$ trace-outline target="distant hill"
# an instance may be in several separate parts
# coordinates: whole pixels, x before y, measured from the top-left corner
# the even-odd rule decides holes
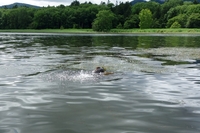
[[[130,3],[133,5],[139,2],[147,2],[147,0],[132,0]],[[163,4],[165,1],[166,0],[152,0],[158,3]]]
[[[40,8],[42,7],[38,6],[22,3],[14,3],[12,4],[0,6],[0,8],[9,8],[9,9],[17,6],[18,7],[29,7],[36,8]]]
[[[145,0],[132,0],[130,3],[133,5],[139,2],[148,2]],[[152,0],[158,3],[163,4],[165,1],[166,0]],[[189,1],[193,2],[195,0],[182,0],[185,1]],[[198,0],[196,1],[200,3],[200,0]]]
[[[134,0],[130,2],[131,4],[132,5],[133,5],[139,2],[148,2],[145,0]]]
[[[152,0],[158,3],[163,4],[165,1],[166,0]]]
[[[184,0],[182,1],[187,1],[194,2],[194,0]],[[200,0],[197,0],[198,3],[200,3]]]

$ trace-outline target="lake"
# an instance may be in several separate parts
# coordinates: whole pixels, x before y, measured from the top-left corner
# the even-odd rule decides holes
[[[0,133],[106,133],[200,133],[200,34],[53,34],[31,33],[0,33]],[[91,72],[98,66],[104,66],[108,72],[114,72],[110,75],[95,74]]]

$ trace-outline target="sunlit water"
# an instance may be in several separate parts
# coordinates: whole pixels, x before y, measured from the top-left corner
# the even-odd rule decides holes
[[[200,133],[200,35],[184,34],[179,35],[175,34],[131,34],[123,35],[101,34],[87,35],[77,34],[22,34],[0,33],[0,133],[106,133]],[[96,66],[105,66],[108,72],[113,72],[114,74],[105,76],[92,73]]]

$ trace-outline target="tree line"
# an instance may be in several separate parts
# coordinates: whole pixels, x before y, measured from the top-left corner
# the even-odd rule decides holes
[[[97,31],[108,31],[113,28],[123,29],[140,28],[200,28],[200,4],[195,0],[192,2],[181,0],[166,0],[162,5],[155,0],[151,0],[147,2],[139,2],[133,5],[129,2],[124,2],[113,4],[108,1],[107,3],[103,2],[99,4],[94,4],[90,2],[80,3],[79,1],[75,0],[68,6],[61,5],[57,6],[51,6],[39,8],[15,7],[11,9],[1,8],[0,11],[0,29],[56,29],[79,28],[91,28]]]

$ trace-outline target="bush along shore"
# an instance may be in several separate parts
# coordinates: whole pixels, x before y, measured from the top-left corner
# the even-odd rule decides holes
[[[141,33],[146,32],[156,32],[160,33],[171,32],[197,32],[197,29],[181,29],[184,28],[200,28],[200,5],[198,1],[188,0],[167,0],[163,3],[160,3],[154,0],[139,2],[135,3],[131,2],[121,2],[111,3],[109,0],[107,3],[103,2],[99,4],[94,4],[90,2],[81,3],[76,0],[67,6],[63,5],[55,6],[51,6],[38,8],[26,7],[18,7],[16,6],[11,9],[5,7],[0,9],[0,29],[7,31],[10,29],[37,29],[36,31],[32,30],[26,30],[29,31],[40,32],[39,29],[50,29],[48,30],[41,30],[41,32],[77,32],[70,29],[79,29],[78,32],[95,32],[93,31],[102,32],[124,32],[130,33],[139,32]],[[89,30],[91,29],[95,31]],[[60,29],[62,30],[55,30]]]

